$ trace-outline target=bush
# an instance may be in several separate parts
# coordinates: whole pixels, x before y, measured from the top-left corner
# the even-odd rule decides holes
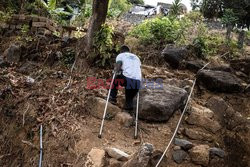
[[[184,18],[180,20],[172,18],[172,19],[168,17],[164,17],[160,18],[156,18],[149,20],[144,21],[143,23],[135,27],[130,33],[130,35],[134,37],[139,38],[140,41],[145,44],[150,44],[154,43],[158,44],[175,43],[175,42],[183,40],[184,37],[185,39],[185,33],[186,29],[190,26],[190,22],[188,19]]]
[[[102,66],[108,65],[109,61],[110,60],[112,56],[112,52],[114,48],[112,39],[113,35],[113,27],[110,26],[106,24],[103,24],[101,30],[95,35],[94,40],[94,49],[95,51],[91,57],[96,63],[97,65]]]
[[[199,23],[203,21],[204,18],[201,12],[197,11],[192,11],[186,15],[187,18],[191,20],[191,21],[195,23]]]
[[[207,28],[206,28],[205,24],[200,24],[198,28],[198,33],[197,37],[193,40],[193,45],[195,46],[196,50],[196,51],[201,57],[202,58],[206,58],[209,56],[215,56],[220,55],[226,52],[229,52],[231,56],[232,55],[237,55],[237,53],[239,50],[237,48],[237,41],[233,40],[231,40],[228,44],[225,40],[223,34],[217,33],[209,33]]]
[[[143,5],[144,3],[144,1],[142,0],[128,0],[129,3],[139,5],[139,4]]]

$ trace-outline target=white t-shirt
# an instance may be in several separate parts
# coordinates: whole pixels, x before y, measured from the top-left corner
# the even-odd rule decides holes
[[[140,65],[141,67],[141,62],[139,58],[135,55],[131,53],[127,52],[117,55],[116,62],[121,61],[122,63],[122,67],[121,67],[123,71],[123,75],[126,77],[138,80],[141,80],[141,70]]]

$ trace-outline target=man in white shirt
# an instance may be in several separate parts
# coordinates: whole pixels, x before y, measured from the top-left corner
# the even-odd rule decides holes
[[[119,86],[123,86],[125,87],[125,91],[126,101],[124,108],[126,110],[133,110],[133,99],[139,91],[141,82],[141,62],[139,58],[135,55],[131,53],[130,54],[130,49],[126,46],[122,46],[120,51],[121,53],[117,56],[116,61],[115,67],[115,71],[117,74],[114,81],[110,96],[110,102],[114,104],[116,104],[117,91],[118,91]]]

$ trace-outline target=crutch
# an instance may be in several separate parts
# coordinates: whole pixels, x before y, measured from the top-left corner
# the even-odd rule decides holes
[[[110,95],[112,86],[114,81],[115,75],[116,77],[116,72],[114,72],[113,77],[111,82],[110,87],[108,94],[106,103],[104,111],[101,125],[100,130],[98,137],[101,138],[102,137],[102,133],[105,119],[106,115],[107,108]]]
[[[138,112],[139,104],[139,93],[138,91],[137,98],[137,102],[136,111],[135,124],[135,133],[134,138],[137,139],[138,135],[138,114],[139,110]]]

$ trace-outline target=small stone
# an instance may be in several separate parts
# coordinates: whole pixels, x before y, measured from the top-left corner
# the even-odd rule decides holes
[[[193,110],[191,111],[202,115],[206,117],[211,119],[212,118],[214,117],[214,112],[207,108],[199,105],[195,105],[197,106],[193,106],[191,110]]]
[[[30,77],[29,75],[26,79],[26,82],[29,84],[33,84],[35,81],[36,80]]]
[[[117,160],[113,158],[112,157],[109,161],[109,167],[121,167],[122,166],[122,162],[120,162]]]
[[[225,153],[222,149],[214,147],[209,149],[210,155],[215,155],[221,158],[224,158],[225,154]]]
[[[187,150],[191,149],[194,145],[190,142],[186,140],[182,139],[175,138],[174,143],[176,145],[181,147],[182,149]]]
[[[122,126],[128,127],[132,126],[134,121],[133,117],[129,114],[125,112],[119,112],[118,114],[117,112],[116,119]]]
[[[175,162],[179,164],[183,162],[184,161],[188,154],[183,150],[175,150],[173,153],[173,158]]]
[[[188,124],[194,125],[205,128],[207,130],[213,133],[215,133],[219,130],[221,129],[221,125],[216,121],[203,114],[195,112],[191,112],[191,114],[186,121],[187,121]]]
[[[179,146],[174,146],[173,150],[180,150],[182,148]]]
[[[128,154],[116,148],[106,148],[105,150],[109,156],[117,160],[122,161],[127,161],[129,156]]]
[[[210,141],[214,140],[213,139],[212,135],[208,133],[204,132],[200,130],[196,130],[187,128],[185,128],[184,133],[188,138],[195,140]]]
[[[136,153],[131,156],[131,158],[121,167],[137,167],[135,166],[141,167],[139,166],[143,167],[148,165],[152,154],[154,149],[153,145],[148,143],[146,143],[142,145],[140,149]]]
[[[155,150],[152,154],[149,162],[148,167],[155,167],[159,161],[163,154],[163,152],[159,150]],[[164,156],[161,162],[159,167],[166,167],[168,163],[167,158],[168,157]]]
[[[192,161],[196,164],[200,165],[207,166],[209,162],[209,146],[207,145],[199,145],[194,147],[190,150],[189,150]]]
[[[14,44],[10,45],[10,47],[4,51],[3,56],[4,57],[6,58],[7,62],[14,63],[18,63],[20,61],[21,57],[21,47]]]
[[[85,164],[85,166],[98,167],[103,167],[105,163],[105,151],[101,149],[94,148],[88,153],[87,158],[87,160]]]

